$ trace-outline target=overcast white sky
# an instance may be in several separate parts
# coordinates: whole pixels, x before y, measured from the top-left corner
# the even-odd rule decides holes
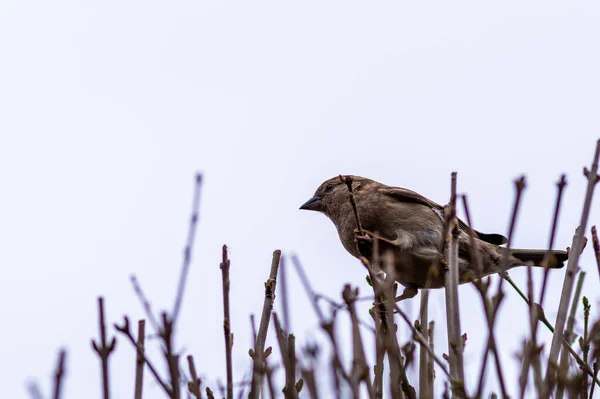
[[[568,247],[580,216],[586,182],[580,170],[589,165],[600,130],[600,23],[600,6],[593,1],[409,2],[304,1],[301,5],[288,2],[122,1],[44,1],[3,0],[0,4],[0,177],[3,192],[0,209],[0,293],[2,398],[27,397],[26,381],[37,380],[47,394],[59,346],[68,348],[65,398],[100,397],[99,362],[90,348],[90,339],[98,335],[96,297],[104,294],[110,324],[127,313],[135,320],[144,315],[128,280],[135,273],[157,310],[172,307],[189,217],[194,172],[205,173],[197,241],[177,339],[178,346],[195,355],[198,368],[215,389],[214,377],[224,378],[220,262],[221,244],[229,245],[232,271],[232,327],[235,334],[234,363],[236,381],[247,371],[250,342],[249,315],[260,312],[273,248],[298,253],[316,290],[336,298],[347,281],[368,293],[363,267],[342,248],[332,223],[320,215],[297,210],[323,180],[340,173],[356,174],[416,190],[440,203],[448,201],[450,171],[458,171],[459,191],[469,193],[475,227],[487,232],[506,233],[513,195],[512,179],[525,172],[528,180],[515,246],[544,248],[547,244],[557,178],[564,171],[569,181],[555,246]],[[517,361],[513,357],[527,331],[525,307],[510,291],[500,314],[498,336],[508,380],[515,381]],[[469,336],[466,352],[469,387],[474,388],[485,332],[474,288],[460,288],[463,329]],[[292,325],[300,343],[320,338],[313,313],[294,273],[290,273]],[[134,350],[121,338],[111,362],[113,398],[133,396]],[[439,323],[437,349],[445,351],[443,291],[432,294],[432,315]],[[597,304],[599,285],[590,247],[580,263],[589,272],[585,291]],[[553,320],[564,272],[553,272],[547,303],[548,315]],[[147,398],[163,397],[148,373],[146,388]],[[600,223],[599,198],[595,199],[591,222]],[[511,274],[524,287],[524,269]],[[408,307],[418,308],[418,296]]]

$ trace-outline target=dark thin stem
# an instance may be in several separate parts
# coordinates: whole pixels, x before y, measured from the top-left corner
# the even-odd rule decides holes
[[[499,281],[496,295],[492,299],[491,304],[487,297],[487,292],[490,285],[479,282],[475,284],[482,297],[488,325],[488,340],[484,356],[479,380],[478,395],[482,395],[483,384],[488,355],[488,350],[493,352],[500,385],[504,396],[506,396],[506,393],[503,374],[494,333],[494,327],[500,305],[504,296],[502,289],[503,282],[506,278],[501,278]],[[515,189],[515,200],[512,211],[507,240],[507,245],[504,249],[503,259],[501,260],[500,275],[503,277],[507,275],[506,271],[510,255],[510,250],[516,224],[516,221],[523,192],[526,186],[525,177],[522,176],[514,181]]]
[[[279,269],[280,269],[280,278],[281,282],[280,287],[281,298],[283,322],[283,327],[286,332],[291,331],[291,327],[288,296],[287,271],[285,257],[281,257]]]
[[[310,368],[301,368],[301,374],[307,386],[310,399],[318,399],[318,392],[316,387],[315,378],[315,371],[312,367]]]
[[[91,345],[101,359],[102,371],[103,398],[106,399],[110,398],[109,383],[109,377],[108,360],[116,345],[116,340],[114,336],[109,344],[107,344],[106,327],[105,322],[103,298],[99,296],[98,300],[100,335],[100,344],[93,340]]]
[[[339,177],[341,181],[347,185],[348,190],[349,194],[349,198],[353,211],[358,232],[359,235],[363,235],[362,225],[359,217],[356,202],[354,196],[352,185],[353,180],[351,176],[344,176],[340,175]]]
[[[501,274],[507,270],[510,256],[510,251],[514,235],[514,231],[516,226],[516,221],[521,200],[523,192],[526,186],[525,176],[522,176],[514,181],[516,194],[515,195],[515,200],[512,212],[511,217],[507,239],[507,243],[505,248],[503,252],[504,256],[501,262]],[[502,286],[504,279],[499,279],[498,290],[500,290]]]
[[[369,367],[367,363],[356,311],[355,302],[358,296],[358,288],[353,290],[350,285],[346,284],[344,288],[342,296],[348,308],[350,315],[352,327],[353,345],[353,364],[350,379],[354,397],[359,399],[359,391],[361,380],[366,384],[369,397],[374,398],[374,393],[369,374]]]
[[[498,309],[503,298],[503,294],[500,289],[495,297],[496,300],[490,302],[487,295],[489,288],[489,282],[475,281],[474,284],[481,297],[488,326],[488,344],[485,350],[479,379],[477,397],[481,397],[489,352],[491,351],[494,356],[496,369],[499,383],[504,396],[506,394],[503,371],[497,349],[494,331],[495,320]],[[483,266],[477,240],[475,238],[466,195],[462,195],[462,200],[469,229],[470,249],[471,258],[475,260],[477,270],[483,271]]]
[[[367,269],[377,301],[374,310],[376,324],[381,327],[376,331],[381,337],[382,345],[384,352],[387,352],[390,369],[390,385],[392,398],[402,398],[407,397],[410,399],[416,398],[416,393],[414,387],[409,383],[403,363],[400,349],[396,332],[396,326],[393,321],[393,312],[395,307],[397,311],[401,312],[395,301],[395,271],[393,263],[393,254],[387,253],[385,259],[383,274],[378,274],[366,258],[362,257],[361,260]],[[377,246],[377,242],[374,242],[374,257],[378,253]],[[381,275],[385,275],[385,280],[381,281]],[[374,260],[373,265],[379,262]]]
[[[135,275],[131,275],[130,280],[133,286],[134,291],[138,297],[143,307],[147,317],[154,330],[154,331],[158,333],[159,329],[158,321],[156,319],[152,310],[150,303],[142,290],[138,280]]]
[[[447,223],[450,227],[449,247],[446,256],[448,266],[445,270],[444,278],[445,282],[446,304],[446,310],[448,330],[448,350],[449,356],[450,372],[453,382],[452,387],[453,393],[456,397],[461,390],[464,390],[464,383],[463,350],[461,341],[460,320],[458,297],[459,270],[458,259],[458,246],[459,236],[458,223],[456,217],[456,182],[457,172],[451,173],[451,199],[448,207],[449,211],[445,218]]]
[[[281,254],[281,250],[274,250],[269,277],[265,284],[265,296],[261,318],[258,332],[255,338],[252,384],[249,396],[250,399],[257,399],[259,395],[263,379],[265,366],[264,361],[265,357],[264,350],[269,325],[274,302],[277,283],[277,278]]]
[[[292,334],[286,335],[285,331],[282,328],[277,313],[273,312],[273,321],[280,351],[284,366],[286,379],[286,384],[283,390],[286,399],[290,398],[293,399],[297,399],[298,396],[295,385],[295,339]],[[294,353],[290,353],[290,349],[293,349]],[[290,338],[292,339],[292,343],[289,342]]]
[[[286,379],[286,385],[283,390],[286,398],[291,398],[295,399],[298,398],[298,392],[295,381],[296,367],[295,344],[295,336],[292,334],[288,334],[287,341],[288,366],[285,371]]]
[[[583,305],[584,319],[584,335],[582,339],[580,336],[580,344],[582,351],[583,355],[583,359],[582,359],[585,364],[588,364],[589,356],[590,343],[589,342],[589,319],[591,306],[587,297],[584,296],[582,300]],[[582,397],[586,397],[587,393],[588,378],[587,374],[583,373],[582,384]]]
[[[552,227],[550,236],[549,241],[548,249],[549,253],[544,260],[544,273],[543,280],[540,291],[540,298],[539,302],[542,307],[543,305],[545,295],[548,277],[550,268],[549,267],[552,260],[551,256],[551,251],[553,247],[558,223],[558,219],[562,197],[564,189],[567,184],[566,178],[564,174],[562,174],[560,179],[557,183],[557,196],[556,203],[554,211]]]
[[[195,237],[198,219],[198,214],[200,198],[200,190],[202,183],[202,175],[196,173],[194,194],[192,204],[192,212],[186,245],[184,252],[184,258],[179,280],[176,298],[171,318],[173,325],[175,325],[179,314],[184,293],[191,260],[192,251]]]
[[[429,387],[429,394],[430,398],[434,398],[434,378],[435,374],[434,367],[434,360],[435,360],[433,356],[428,356],[428,371],[427,376]],[[435,321],[430,321],[428,329],[428,346],[432,353],[435,353],[434,346],[434,333]]]
[[[168,396],[172,398],[173,394],[171,390],[158,374],[155,367],[153,365],[145,355],[137,346],[137,343],[131,332],[130,327],[128,316],[124,316],[124,321],[122,326],[117,325],[119,324],[114,324],[115,329],[119,332],[126,336],[130,342],[136,349],[136,353],[141,355],[144,359],[145,364],[147,365],[151,373],[159,384],[163,389]]]
[[[573,333],[573,329],[575,324],[575,318],[585,276],[585,272],[580,272],[578,278],[575,292],[571,306],[570,312],[565,330],[564,339],[566,339],[569,344],[573,343],[575,337]],[[566,381],[568,375],[569,355],[567,351],[563,350],[561,352],[558,373],[558,384],[555,396],[556,399],[562,399],[564,392],[565,386],[564,382]]]
[[[375,399],[383,399],[383,376],[384,366],[385,350],[383,346],[382,339],[382,327],[375,316],[375,312],[373,312],[374,318],[376,325],[375,343],[376,353],[376,362],[374,368],[374,379],[373,384],[375,391]]]
[[[598,372],[600,368],[598,362],[598,360],[596,360],[593,365],[593,379],[596,380],[598,375]],[[595,383],[594,385],[592,382],[592,386],[591,386],[589,398],[592,399],[594,396]]]
[[[415,329],[405,312],[404,313],[396,303],[394,306],[395,311],[404,319],[407,324],[411,329],[413,334],[413,339],[419,343],[422,347],[426,348],[429,355],[438,365],[442,370],[447,377],[450,377],[450,374],[445,364],[434,352],[432,348],[429,344],[428,340],[422,333]]]
[[[202,399],[201,388],[201,380],[198,378],[195,366],[193,356],[189,354],[187,357],[190,376],[192,380],[188,384],[188,388],[190,392],[194,395],[196,399]]]
[[[275,399],[276,397],[273,381],[272,375],[273,371],[269,366],[267,359],[265,359],[265,374],[267,382],[268,392],[269,390],[270,399]]]
[[[63,382],[65,370],[66,352],[64,349],[60,349],[57,364],[55,371],[55,375],[53,397],[55,399],[60,399],[61,395],[62,382]]]
[[[318,296],[315,294],[300,262],[296,256],[292,254],[292,262],[294,265],[300,278],[302,284],[307,294],[311,300],[311,302],[319,320],[320,325],[327,335],[333,348],[332,362],[334,375],[334,381],[336,389],[336,393],[339,386],[337,372],[341,375],[344,380],[349,381],[349,376],[345,371],[341,362],[340,353],[335,334],[335,311],[331,320],[326,320],[318,304]]]
[[[162,325],[159,334],[165,345],[166,351],[164,352],[171,383],[171,395],[172,399],[180,399],[179,372],[179,366],[178,364],[179,356],[174,353],[173,346],[173,324],[166,312],[161,312]]]
[[[316,314],[318,318],[321,323],[325,322],[325,318],[320,308],[317,300],[317,296],[312,289],[305,272],[299,260],[296,255],[292,255],[291,259],[300,278],[302,284],[310,299]]]
[[[225,342],[226,362],[227,384],[227,399],[233,399],[233,381],[232,358],[232,338],[230,320],[230,307],[229,303],[230,281],[229,276],[230,262],[227,253],[227,246],[223,244],[222,253],[222,262],[220,266],[222,272],[223,294],[223,302],[224,306],[223,310],[224,314],[223,325]]]
[[[600,242],[598,238],[597,233],[596,226],[592,226],[591,230],[593,246],[596,261],[599,275],[600,275]]]
[[[419,397],[422,399],[432,399],[432,395],[430,392],[430,388],[428,375],[429,369],[429,355],[426,346],[421,345],[419,355]],[[419,322],[420,332],[424,334],[425,338],[429,340],[428,331],[428,311],[429,289],[421,289],[420,315]]]
[[[145,344],[145,320],[138,320],[138,330],[137,347],[138,349],[136,357],[136,369],[135,386],[135,390],[134,399],[142,399],[143,381],[144,360]]]

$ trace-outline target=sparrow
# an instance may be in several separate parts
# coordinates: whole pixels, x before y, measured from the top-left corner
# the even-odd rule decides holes
[[[334,224],[345,249],[356,258],[366,257],[371,262],[375,256],[382,260],[384,252],[390,251],[393,255],[396,280],[405,287],[404,293],[395,300],[413,298],[421,288],[444,288],[443,255],[440,250],[444,232],[444,207],[413,191],[404,188],[389,186],[370,179],[358,176],[350,176],[358,215],[362,228],[362,232],[357,231],[357,224],[347,185],[337,176],[323,182],[311,198],[302,205],[300,209],[320,212],[326,215]],[[506,237],[499,234],[486,234],[472,229],[464,222],[457,218],[459,247],[459,283],[463,284],[495,273],[518,266],[532,265],[539,266],[549,251],[528,249],[510,249],[509,259],[504,260]],[[548,264],[549,268],[562,268],[568,257],[567,251],[552,250]],[[367,246],[374,238],[378,239],[379,254],[372,254],[372,246]],[[480,258],[479,264],[472,259],[473,250],[471,246],[473,239]]]

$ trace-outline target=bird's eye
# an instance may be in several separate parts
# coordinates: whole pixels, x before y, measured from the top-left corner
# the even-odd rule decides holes
[[[331,192],[334,189],[335,185],[333,184],[329,184],[325,187],[325,191],[327,192]]]

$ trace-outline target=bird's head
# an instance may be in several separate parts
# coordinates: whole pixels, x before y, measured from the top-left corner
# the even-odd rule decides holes
[[[321,212],[333,219],[334,219],[341,207],[349,206],[349,192],[346,183],[341,180],[339,176],[336,176],[323,182],[317,189],[312,197],[299,208],[302,210],[308,210]],[[353,191],[357,190],[361,184],[368,179],[356,176],[349,176],[352,180],[352,185]]]

